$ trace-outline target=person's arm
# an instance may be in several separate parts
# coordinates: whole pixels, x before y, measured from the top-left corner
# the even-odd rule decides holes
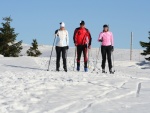
[[[60,30],[56,30],[55,33],[55,35],[58,35],[58,31]]]
[[[89,42],[88,46],[89,50],[91,47],[92,39],[91,34],[89,30],[87,30],[88,34],[88,38]]]
[[[91,46],[92,40],[91,34],[89,30],[88,29],[89,39],[89,46]]]
[[[112,51],[114,51],[114,40],[113,33],[111,33],[111,41]]]
[[[57,32],[59,32],[58,28],[55,32],[55,39],[56,37],[55,41],[56,39],[55,45],[59,44],[58,43],[58,39],[59,33]]]
[[[102,36],[103,38],[103,33],[100,33],[98,38],[98,42],[102,42],[103,41]]]
[[[69,47],[69,34],[67,30],[67,44]]]
[[[75,29],[73,37],[73,40],[76,47],[76,37],[77,29]]]
[[[66,41],[67,45],[67,49],[69,49],[69,34],[67,30],[67,33]]]

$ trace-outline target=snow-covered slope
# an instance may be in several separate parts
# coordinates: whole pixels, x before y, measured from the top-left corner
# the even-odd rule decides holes
[[[98,48],[92,49],[90,56],[90,68],[88,73],[83,72],[83,64],[80,72],[73,71],[74,55],[74,48],[70,48],[68,55],[68,71],[66,74],[63,70],[61,66],[61,72],[55,72],[55,50],[53,53],[52,64],[51,62],[50,71],[46,71],[47,69],[51,47],[43,45],[39,47],[43,54],[43,55],[38,58],[24,56],[17,58],[10,58],[0,57],[0,113],[149,113],[150,111],[150,72],[150,63],[144,61],[143,57],[139,55],[140,50],[133,50],[133,61],[129,61],[129,50],[125,50],[117,49],[114,54],[115,60],[115,68],[116,72],[114,75],[106,74],[102,74],[99,69],[101,64],[101,56],[99,58],[96,71],[93,72],[94,65],[95,61],[95,57],[98,50]],[[30,47],[27,44],[22,54],[25,55],[25,51]]]

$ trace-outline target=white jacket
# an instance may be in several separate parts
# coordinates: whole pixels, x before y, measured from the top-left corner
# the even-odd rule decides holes
[[[59,30],[55,32],[56,38],[57,38],[56,41],[56,46],[61,47],[69,46],[69,35],[67,30]]]

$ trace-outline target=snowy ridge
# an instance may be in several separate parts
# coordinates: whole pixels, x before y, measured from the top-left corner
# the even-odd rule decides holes
[[[81,67],[81,72],[73,71],[74,48],[69,49],[68,57],[68,73],[64,72],[61,65],[61,72],[55,72],[55,50],[53,53],[52,63],[50,67],[50,71],[46,71],[47,69],[51,47],[42,45],[38,48],[43,52],[43,55],[38,58],[24,56],[17,58],[10,58],[0,57],[0,113],[121,113],[150,113],[150,102],[149,98],[150,92],[150,68],[149,63],[144,61],[144,58],[140,56],[139,60],[139,50],[134,50],[134,57],[133,61],[129,61],[129,50],[123,50],[119,49],[115,50],[115,68],[116,72],[114,75],[106,74],[102,74],[101,70],[97,69],[92,73],[94,68],[95,58],[98,48],[92,49],[92,53],[90,59],[90,68],[88,73],[83,72],[83,64]],[[97,67],[100,68],[101,62],[101,57],[99,57]],[[26,50],[30,46],[25,45],[26,48],[21,53],[25,55]]]

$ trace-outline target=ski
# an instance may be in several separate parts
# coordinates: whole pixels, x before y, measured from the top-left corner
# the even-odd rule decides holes
[[[93,73],[95,72],[97,74],[101,73],[104,74],[115,74],[115,70],[111,72],[108,73],[107,71],[101,71],[101,69],[99,68],[95,69],[94,69],[90,72]]]
[[[110,74],[115,74],[115,69],[114,71],[110,72]]]

